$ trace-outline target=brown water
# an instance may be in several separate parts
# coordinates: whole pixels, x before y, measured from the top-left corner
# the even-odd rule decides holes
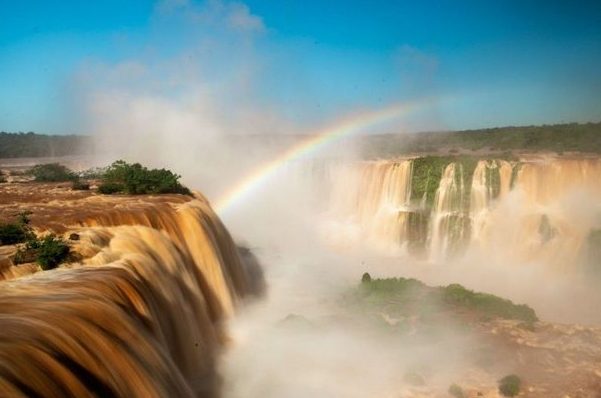
[[[112,199],[111,206],[101,205],[96,197],[76,197],[67,201],[30,204],[36,211],[39,230],[61,222],[61,207],[64,211],[65,237],[77,232],[79,240],[71,242],[72,249],[84,259],[52,271],[40,272],[34,264],[3,268],[4,281],[0,284],[0,397],[84,397],[88,396],[153,397],[218,397],[219,381],[214,369],[217,354],[227,341],[222,325],[243,298],[259,292],[261,280],[256,270],[246,265],[227,231],[203,198],[171,203],[154,203],[151,198],[145,206],[140,198]],[[83,219],[75,217],[78,208],[82,210]],[[83,211],[95,203],[94,212]],[[34,275],[13,277],[30,272]]]
[[[435,182],[437,189],[431,207],[425,208],[418,198],[411,198],[412,184],[412,159],[396,159],[345,165],[335,165],[330,172],[331,189],[328,219],[340,220],[342,228],[355,228],[353,235],[384,251],[405,250],[414,241],[422,241],[421,255],[433,262],[443,262],[449,257],[475,251],[510,255],[510,261],[530,261],[548,263],[558,268],[571,267],[581,254],[590,233],[601,227],[601,158],[548,158],[540,157],[511,162],[503,160],[480,160],[474,169],[467,171],[461,163],[451,162],[445,167],[440,180]]]

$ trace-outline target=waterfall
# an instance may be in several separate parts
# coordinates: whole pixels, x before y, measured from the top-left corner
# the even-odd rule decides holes
[[[434,201],[434,205],[430,221],[430,232],[428,238],[429,259],[433,261],[441,261],[449,254],[455,250],[459,250],[459,246],[463,241],[465,237],[464,195],[465,191],[463,175],[463,168],[461,164],[454,163],[450,163],[445,169],[439,184]]]
[[[92,196],[87,203],[80,203],[81,213],[74,211],[63,213],[65,236],[76,233],[78,238],[70,243],[80,260],[51,271],[37,272],[30,276],[3,280],[0,285],[0,396],[74,397],[93,396],[154,397],[218,397],[219,379],[215,372],[216,356],[227,339],[221,324],[233,313],[241,298],[258,292],[261,285],[259,274],[242,258],[248,258],[248,253],[239,253],[228,232],[202,197],[182,203],[125,202],[118,206],[95,206]],[[60,213],[40,209],[42,228],[57,224]],[[6,279],[14,274],[2,273]],[[36,267],[23,268],[35,272]]]
[[[442,165],[439,179],[418,180],[412,169],[413,159],[367,162],[334,167],[330,172],[331,190],[328,217],[343,219],[360,230],[361,239],[369,246],[374,241],[379,248],[401,248],[414,242],[422,242],[426,258],[437,263],[450,256],[459,256],[466,251],[481,251],[509,256],[516,261],[541,261],[570,267],[576,261],[590,233],[601,228],[601,158],[550,158],[527,156],[519,160],[447,158],[423,158],[435,167]],[[433,200],[411,197],[416,183],[423,190],[433,183],[437,186]]]
[[[385,161],[369,162],[357,165],[341,164],[337,165],[330,195],[330,214],[343,218],[345,222],[357,223],[364,232],[363,237],[380,246],[388,248],[395,247],[407,240],[408,229],[407,224],[411,203],[411,162],[407,160],[389,162]]]
[[[529,261],[541,260],[560,268],[571,269],[584,246],[588,235],[594,230],[600,229],[601,213],[601,160],[596,158],[584,158],[580,159],[558,160],[545,159],[522,163],[516,175],[513,189],[520,199],[516,206],[516,214],[505,222],[506,228],[511,229],[513,238],[509,243],[515,245],[515,257]],[[495,214],[497,221],[502,216]]]

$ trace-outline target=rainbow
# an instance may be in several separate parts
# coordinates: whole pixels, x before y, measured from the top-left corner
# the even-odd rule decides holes
[[[218,213],[222,214],[228,211],[233,205],[249,195],[278,173],[289,162],[309,157],[327,145],[338,139],[361,131],[368,127],[398,118],[418,109],[429,103],[429,101],[422,101],[394,105],[373,111],[353,115],[318,131],[274,159],[262,165],[238,183],[224,196],[215,203],[214,207]]]

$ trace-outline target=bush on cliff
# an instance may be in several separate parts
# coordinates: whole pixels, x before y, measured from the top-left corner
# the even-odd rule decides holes
[[[0,224],[0,245],[10,245],[25,242],[27,239],[26,231],[22,227],[22,226],[16,223],[9,223],[5,224]]]
[[[458,284],[451,284],[443,288],[442,296],[443,300],[450,305],[463,306],[492,317],[500,317],[506,319],[513,319],[531,323],[539,321],[534,310],[525,304],[515,304],[509,300],[494,295],[472,291]]]
[[[413,316],[416,312],[422,314],[451,312],[456,313],[472,313],[484,318],[500,318],[521,321],[530,326],[539,319],[533,309],[524,304],[516,304],[506,299],[490,294],[472,291],[458,284],[451,284],[447,286],[431,287],[418,280],[409,278],[386,278],[382,279],[369,277],[364,274],[362,281],[347,297],[347,302],[374,308],[378,311],[386,310],[400,316]]]
[[[65,166],[58,163],[49,163],[47,164],[39,164],[34,166],[29,170],[28,170],[27,174],[32,175],[36,181],[43,182],[58,182],[71,181],[75,179],[75,174]]]
[[[102,182],[99,188],[99,192],[107,194],[122,192],[128,194],[160,194],[173,193],[191,195],[189,189],[181,185],[179,179],[182,177],[166,169],[149,169],[138,163],[130,164],[122,160],[113,163],[104,174],[102,178]]]
[[[68,257],[70,250],[69,246],[60,237],[56,237],[53,233],[42,238],[32,237],[28,240],[24,248],[20,248],[15,255],[13,260],[15,264],[19,264],[33,262],[37,262],[43,270],[48,270],[56,268],[59,264],[65,261]]]
[[[47,270],[55,268],[67,258],[70,250],[67,244],[61,238],[57,238],[54,234],[50,234],[41,239],[37,240],[37,262],[43,270]]]
[[[18,214],[18,221],[14,223],[10,223],[0,224],[0,245],[11,245],[25,242],[33,237],[34,235],[29,225],[29,217],[30,212],[23,212]]]
[[[464,392],[462,388],[458,385],[457,384],[453,384],[449,387],[448,392],[451,396],[452,396],[456,398],[467,398],[467,396]]]
[[[74,180],[72,184],[72,189],[75,190],[89,190],[90,188],[90,184],[87,182],[83,181],[78,178]]]
[[[122,184],[110,182],[104,182],[98,186],[98,192],[102,194],[108,194],[123,193],[125,190],[125,186]]]
[[[498,385],[499,391],[501,395],[511,397],[518,395],[520,391],[521,387],[521,380],[516,374],[512,374],[506,376],[498,381]]]

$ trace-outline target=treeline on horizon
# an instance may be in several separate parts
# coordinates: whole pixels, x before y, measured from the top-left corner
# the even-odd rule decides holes
[[[601,153],[601,122],[592,123],[575,123],[533,126],[516,126],[445,132],[432,132],[410,133],[404,135],[399,139],[399,134],[382,134],[360,139],[364,146],[364,154],[368,156],[390,156],[414,153],[429,153],[436,152],[441,149],[454,150],[505,152],[519,151],[532,152],[538,152],[551,151],[560,153],[572,151],[587,153]]]
[[[23,133],[10,133],[2,131],[0,134],[0,158],[55,157],[74,155],[83,155],[89,153],[89,145],[90,137],[81,135],[52,135],[38,134],[33,132]]]
[[[552,151],[560,153],[567,151],[574,151],[588,153],[601,153],[601,122],[594,123],[575,123],[535,126],[505,127],[445,132],[426,132],[402,134],[388,134],[372,135],[359,138],[366,156],[392,156],[413,153],[434,153],[441,149],[479,151],[509,152],[518,150],[531,152]],[[0,158],[45,157],[76,155],[85,155],[91,153],[91,140],[89,136],[77,135],[47,135],[30,132],[26,133],[14,133],[0,132]],[[290,141],[301,140],[304,136],[272,135],[241,136],[248,140],[253,140],[249,144],[260,145],[267,142],[283,141],[293,145]],[[239,142],[239,135],[235,141]]]

